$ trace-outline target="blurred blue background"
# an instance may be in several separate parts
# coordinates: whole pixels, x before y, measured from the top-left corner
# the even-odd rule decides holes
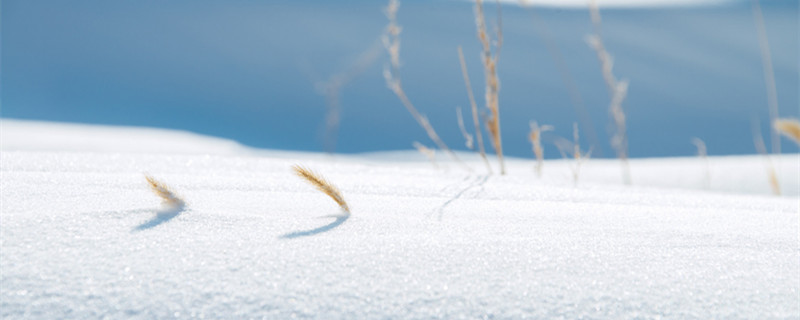
[[[0,114],[3,118],[173,128],[232,139],[254,147],[293,150],[322,151],[326,143],[324,82],[337,74],[349,73],[354,76],[340,88],[341,123],[336,140],[336,152],[348,153],[411,148],[412,141],[433,145],[386,85],[381,72],[388,59],[379,41],[387,22],[382,12],[385,1],[150,1],[26,1],[6,0],[2,1],[2,104]],[[767,100],[757,34],[750,1],[730,1],[721,5],[681,8],[602,9],[604,37],[608,51],[614,56],[614,74],[631,82],[626,103],[631,157],[685,156],[696,153],[691,137],[703,138],[711,155],[754,153],[751,127],[754,118],[760,121],[765,139],[769,145]],[[529,8],[503,5],[504,46],[499,63],[501,118],[506,155],[532,157],[528,136],[530,119],[557,127],[544,141],[551,142],[555,135],[571,137],[573,122],[580,122],[584,149],[592,145],[594,156],[611,157],[609,98],[595,54],[583,39],[593,30],[587,9]],[[404,1],[400,7],[402,78],[407,94],[421,112],[427,115],[445,142],[455,149],[466,149],[456,121],[456,107],[470,108],[455,48],[463,46],[479,106],[483,96],[483,75],[471,3],[456,1]],[[761,2],[772,53],[781,117],[797,117],[800,113],[798,67],[798,0],[775,0]],[[797,152],[798,148],[782,138],[784,152]],[[486,5],[491,27],[496,7]],[[548,157],[559,157],[550,144]]]

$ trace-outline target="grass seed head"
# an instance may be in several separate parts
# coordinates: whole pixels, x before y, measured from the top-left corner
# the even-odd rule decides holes
[[[145,175],[145,179],[146,179],[151,189],[158,197],[162,199],[162,204],[166,206],[173,207],[181,207],[185,205],[185,201],[181,198],[168,186],[149,175]]]
[[[307,168],[298,165],[294,165],[293,168],[294,173],[316,187],[320,191],[326,194],[336,202],[345,213],[349,214],[350,210],[348,205],[342,196],[338,188],[337,188],[320,175]]]
[[[773,122],[773,126],[777,131],[795,141],[800,146],[800,123],[797,119],[783,118],[779,118]]]

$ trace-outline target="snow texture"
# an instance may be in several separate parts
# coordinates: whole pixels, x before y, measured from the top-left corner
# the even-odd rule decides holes
[[[142,129],[57,125],[3,120],[0,165],[0,319],[111,318],[426,319],[623,318],[740,319],[800,318],[799,155],[777,156],[785,196],[770,196],[761,156],[711,158],[712,190],[702,190],[702,161],[694,159],[632,160],[634,187],[620,184],[618,162],[591,159],[583,169],[584,177],[576,188],[564,161],[546,161],[544,179],[535,179],[533,160],[510,159],[508,176],[486,176],[477,157],[468,162],[476,170],[470,174],[447,162],[445,170],[436,170],[423,156],[412,152],[341,157],[221,147],[231,144],[192,135]],[[339,216],[336,204],[290,172],[293,164],[307,165],[338,186],[353,211],[349,219]],[[144,171],[169,185],[188,202],[181,211],[164,212],[142,176]],[[52,144],[49,137],[68,134],[92,144]]]

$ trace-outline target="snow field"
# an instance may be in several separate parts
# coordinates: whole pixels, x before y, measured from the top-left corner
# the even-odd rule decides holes
[[[596,169],[584,168],[586,180],[574,187],[562,162],[547,161],[544,180],[534,178],[533,161],[511,160],[508,176],[487,176],[455,169],[435,170],[429,163],[390,156],[394,161],[376,156],[336,156],[244,150],[217,154],[80,150],[62,151],[26,150],[2,149],[0,167],[0,317],[5,318],[305,318],[328,319],[379,318],[425,319],[434,318],[800,318],[800,203],[796,194],[783,197],[699,190],[700,185],[679,185],[674,173],[693,159],[633,160],[634,173],[660,184],[627,187],[600,178],[618,174],[617,163],[597,161]],[[339,210],[334,202],[291,173],[291,164],[306,164],[340,188],[353,213],[347,221],[325,230]],[[178,215],[158,216],[160,200],[147,189],[143,171],[168,184],[189,203]],[[750,167],[762,169],[759,157],[737,157],[738,161],[750,161]],[[783,167],[791,167],[795,154],[781,157]],[[308,236],[286,239],[281,236],[304,230]],[[712,162],[727,163],[735,158],[711,158]],[[477,170],[482,165],[476,158],[469,164]],[[8,144],[3,122],[3,146]]]

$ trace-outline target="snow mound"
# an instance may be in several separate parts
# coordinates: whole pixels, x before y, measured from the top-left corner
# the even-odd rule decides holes
[[[4,119],[0,119],[0,150],[9,151],[68,151],[91,152],[156,153],[168,153],[172,154],[199,153],[230,154],[243,151],[244,147],[233,141],[174,130],[146,128],[72,124]]]
[[[103,318],[263,318],[272,319],[589,318],[800,318],[800,204],[796,195],[784,197],[721,193],[681,187],[679,182],[668,182],[669,188],[622,185],[601,180],[619,174],[617,162],[585,167],[586,179],[575,186],[559,172],[566,163],[547,161],[543,180],[534,178],[531,161],[513,160],[507,176],[479,174],[481,161],[467,160],[476,172],[469,173],[454,166],[439,171],[425,161],[394,161],[367,156],[334,157],[297,153],[233,152],[215,139],[164,134],[162,149],[149,149],[144,137],[161,137],[161,131],[70,126],[76,140],[100,137],[91,144],[54,144],[6,132],[38,132],[42,137],[66,128],[53,125],[4,121],[0,172],[0,317],[4,319]],[[299,163],[314,169],[340,188],[353,213],[347,220],[339,218],[336,204],[291,173],[290,166]],[[674,181],[674,168],[689,167],[691,159],[635,160],[634,174],[648,180]],[[179,210],[165,211],[151,192],[141,172],[147,172],[172,187],[188,204]],[[206,153],[171,152],[167,140],[190,145]],[[754,168],[763,168],[759,157],[737,157],[713,162],[752,162]],[[104,145],[113,136],[133,147]]]

